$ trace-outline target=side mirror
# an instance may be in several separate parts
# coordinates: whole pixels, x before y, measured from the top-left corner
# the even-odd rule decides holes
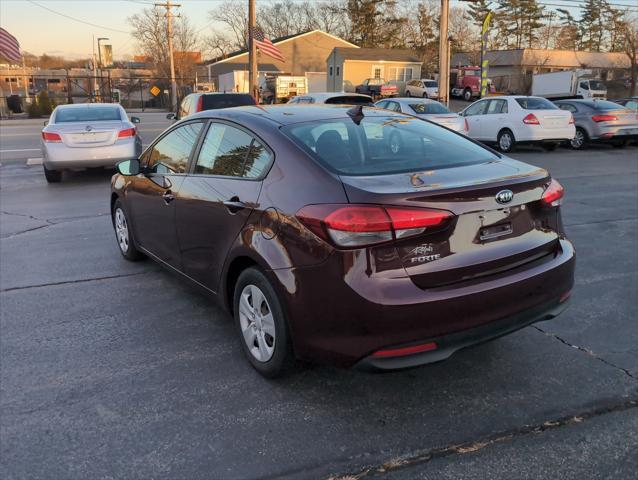
[[[43,123],[44,126],[47,126],[48,125],[48,121],[45,120]]]
[[[133,116],[131,117],[130,118],[132,123],[137,124],[141,123],[141,121],[139,117]]]
[[[125,176],[134,176],[140,174],[140,163],[138,159],[133,159],[131,160],[126,160],[121,162],[116,165],[117,171],[121,174]]]
[[[171,120],[176,120],[177,118],[175,113],[170,113],[166,115],[166,119]]]

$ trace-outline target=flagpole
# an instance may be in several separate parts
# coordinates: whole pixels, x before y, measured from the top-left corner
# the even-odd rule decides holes
[[[24,87],[25,95],[25,99],[29,100],[28,83],[28,78],[26,72],[26,67],[25,58],[23,54],[22,56],[23,75]]]
[[[254,32],[256,24],[255,0],[249,0],[249,7],[248,12],[249,16],[248,21],[249,42],[248,46],[249,50],[249,74],[250,94],[254,97],[256,102],[258,101],[257,78],[257,63],[256,46],[254,40]]]

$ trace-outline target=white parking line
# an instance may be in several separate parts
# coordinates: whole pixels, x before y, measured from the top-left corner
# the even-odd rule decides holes
[[[26,164],[27,166],[38,165],[42,165],[43,161],[43,158],[29,158],[28,160],[27,158]]]

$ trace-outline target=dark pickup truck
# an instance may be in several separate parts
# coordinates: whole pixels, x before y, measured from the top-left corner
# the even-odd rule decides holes
[[[355,92],[357,93],[370,95],[374,100],[384,97],[392,97],[397,96],[398,93],[397,86],[385,82],[385,80],[381,78],[368,78],[359,85],[355,87]]]

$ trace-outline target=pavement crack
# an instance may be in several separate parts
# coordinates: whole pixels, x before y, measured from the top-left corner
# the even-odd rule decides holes
[[[628,376],[634,380],[638,380],[638,377],[634,376],[630,371],[607,360],[594,352],[584,347],[579,346],[571,343],[567,341],[558,335],[544,330],[539,327],[535,325],[532,325],[532,329],[533,328],[542,333],[557,340],[566,345],[570,347],[578,350],[585,353],[590,356],[599,361],[605,364],[621,371]]]
[[[454,444],[442,447],[393,458],[379,465],[367,466],[354,473],[331,475],[327,480],[359,480],[372,475],[378,477],[404,468],[428,463],[435,459],[455,455],[461,455],[476,452],[496,444],[512,440],[529,435],[540,434],[545,431],[578,424],[594,418],[611,413],[624,411],[638,407],[638,398],[632,398],[625,401],[562,417],[548,420],[534,425],[527,425],[514,429],[499,432],[471,441],[459,444]]]
[[[0,236],[3,239],[15,237],[26,233],[56,225],[66,223],[93,218],[97,218],[110,215],[110,212],[96,214],[94,215],[86,215],[74,217],[65,217],[50,219],[43,219],[31,215],[1,211],[2,214],[17,216],[28,218],[36,221],[45,222],[46,224],[20,231],[4,236]]]
[[[154,272],[156,270],[148,270],[148,271],[125,274],[112,275],[110,276],[95,277],[65,281],[31,285],[15,287],[12,287],[0,290],[0,293],[37,288],[73,284],[91,282],[136,276],[143,275]]]

